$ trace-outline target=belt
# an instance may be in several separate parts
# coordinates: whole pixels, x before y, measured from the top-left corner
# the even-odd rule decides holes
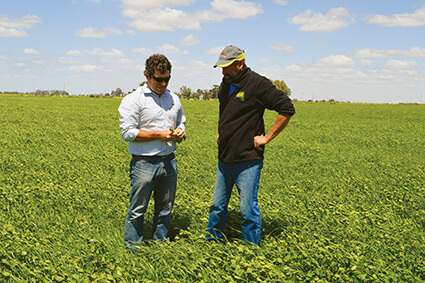
[[[173,153],[166,155],[155,155],[151,156],[143,155],[133,155],[132,154],[133,158],[137,158],[144,159],[151,161],[161,161],[170,160],[175,158],[175,154]]]

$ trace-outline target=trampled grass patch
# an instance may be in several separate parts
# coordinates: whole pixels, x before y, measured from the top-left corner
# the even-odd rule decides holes
[[[179,145],[177,153],[179,170],[178,189],[171,230],[172,242],[161,246],[147,237],[136,256],[128,254],[123,245],[123,229],[129,191],[127,144],[121,140],[117,109],[121,100],[79,97],[0,96],[0,159],[0,281],[20,282],[39,281],[89,282],[93,281],[130,282],[270,282],[301,281],[336,282],[380,281],[409,282],[425,280],[425,124],[425,109],[423,105],[388,105],[321,103],[295,103],[297,113],[282,134],[266,146],[266,158],[260,187],[259,198],[263,219],[262,248],[241,244],[238,196],[235,190],[231,200],[228,224],[226,228],[227,243],[224,247],[207,244],[204,236],[217,165],[217,150],[216,146],[218,101],[183,101],[187,122],[187,140]],[[276,113],[266,112],[267,129],[274,123]],[[150,233],[152,204],[148,211],[146,233]]]

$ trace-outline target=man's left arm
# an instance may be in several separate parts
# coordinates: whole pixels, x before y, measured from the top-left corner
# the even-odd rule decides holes
[[[268,135],[255,136],[254,139],[254,145],[257,150],[264,150],[260,147],[270,142],[273,139],[285,128],[289,121],[291,117],[290,115],[283,115],[279,114],[273,126],[267,134]]]
[[[179,112],[177,122],[177,126],[175,130],[170,129],[175,136],[175,140],[178,142],[180,142],[185,139],[186,133],[186,126],[185,128],[186,119],[183,108],[180,101],[179,102]]]

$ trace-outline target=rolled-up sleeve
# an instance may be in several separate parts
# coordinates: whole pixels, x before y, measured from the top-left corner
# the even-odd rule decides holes
[[[137,136],[139,131],[138,126],[139,122],[137,112],[138,114],[138,105],[134,99],[134,96],[129,95],[124,97],[118,109],[120,116],[120,127],[122,139],[125,141],[134,141]]]

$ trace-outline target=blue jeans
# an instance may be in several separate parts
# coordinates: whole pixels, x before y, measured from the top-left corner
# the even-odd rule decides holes
[[[154,208],[153,231],[153,240],[169,240],[168,231],[171,219],[171,213],[175,198],[177,181],[177,164],[174,153],[165,157],[161,157],[155,156],[151,157],[141,156],[133,156],[130,165],[130,176],[131,184],[130,201],[125,224],[124,239],[126,246],[130,248],[132,243],[138,243],[142,241],[143,237],[143,230],[144,218],[152,192],[153,192],[155,204]]]
[[[228,212],[228,204],[231,196],[233,185],[236,185],[239,194],[240,204],[240,210],[242,218],[241,229],[242,235],[242,239],[256,244],[260,244],[262,223],[260,211],[257,198],[263,161],[261,160],[236,163],[226,163],[219,161],[217,170],[215,186],[212,198],[212,204],[210,208],[207,230],[207,240],[215,239],[223,243],[223,231],[227,220]]]

